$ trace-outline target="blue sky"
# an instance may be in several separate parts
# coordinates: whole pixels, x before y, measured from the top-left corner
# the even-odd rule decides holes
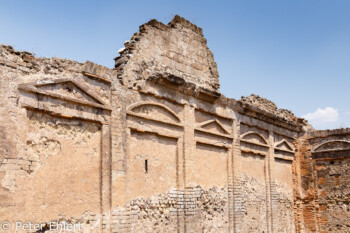
[[[176,13],[201,27],[210,47],[214,54],[220,74],[221,92],[226,96],[238,99],[243,95],[254,93],[272,100],[281,108],[291,109],[297,116],[306,116],[316,128],[350,127],[350,7],[350,1],[346,0],[289,0],[285,0],[199,1],[182,0],[174,1],[112,1],[66,0],[54,1],[34,0],[30,1],[0,0],[0,43],[13,45],[15,49],[33,51],[37,56],[50,57],[55,56],[83,62],[89,60],[113,68],[113,60],[119,48],[123,47],[123,42],[131,37],[134,32],[138,31],[138,26],[154,18],[167,24]]]

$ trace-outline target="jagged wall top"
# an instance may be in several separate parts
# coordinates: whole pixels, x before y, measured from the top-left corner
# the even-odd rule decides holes
[[[219,87],[218,73],[213,54],[207,46],[206,40],[203,36],[202,29],[179,16],[175,16],[170,23],[166,25],[156,20],[152,20],[147,23],[140,26],[140,30],[132,36],[131,40],[125,42],[125,47],[118,51],[120,56],[116,58],[115,69],[117,69],[119,79],[126,85],[133,87],[140,85],[140,81],[155,77],[161,77],[174,76],[179,77],[190,83],[209,90],[217,91]]]
[[[259,96],[259,95],[252,94],[249,96],[242,96],[239,102],[241,102],[243,105],[259,109],[266,113],[268,113],[285,120],[285,121],[290,122],[294,122],[302,125],[305,126],[310,129],[312,128],[305,119],[297,117],[289,110],[285,109],[279,109],[275,103],[270,100],[267,99]]]

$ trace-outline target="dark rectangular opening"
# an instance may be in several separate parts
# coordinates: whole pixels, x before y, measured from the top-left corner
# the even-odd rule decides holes
[[[148,171],[148,160],[146,158],[145,163],[145,172],[147,175]]]

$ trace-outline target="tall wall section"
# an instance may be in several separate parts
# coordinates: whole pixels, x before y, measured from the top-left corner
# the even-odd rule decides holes
[[[120,52],[113,70],[88,62],[83,64],[56,58],[49,59],[37,58],[26,52],[18,52],[7,46],[1,46],[0,66],[1,84],[1,114],[0,195],[0,214],[10,222],[18,220],[36,222],[60,221],[81,223],[85,232],[293,232],[298,230],[300,209],[305,205],[297,197],[300,192],[297,182],[302,182],[296,164],[300,162],[294,153],[299,150],[297,138],[303,133],[305,123],[286,110],[278,109],[272,102],[254,95],[240,100],[228,99],[219,93],[218,75],[213,56],[207,46],[201,29],[177,15],[167,26],[154,20],[143,25]]]
[[[302,130],[303,122],[288,111],[278,109],[272,102],[257,96],[248,97],[238,101],[221,96],[217,88],[217,70],[210,51],[206,46],[201,30],[184,19],[177,16],[167,26],[154,20],[140,27],[140,32],[136,33],[120,52],[120,56],[115,59],[118,72],[118,79],[129,88],[121,110],[126,116],[123,120],[126,130],[124,151],[112,159],[118,168],[113,170],[112,189],[121,191],[112,194],[112,206],[118,209],[112,216],[118,231],[151,232],[187,232],[294,232],[293,187],[293,165],[295,149],[294,141]],[[182,69],[189,64],[198,64],[204,66],[199,69]],[[174,57],[167,57],[168,51],[176,51]],[[197,54],[203,50],[207,54],[205,58]],[[145,60],[155,62],[144,65]]]
[[[203,36],[202,29],[193,24],[181,17],[175,16],[173,20],[167,25],[156,20],[152,20],[147,23],[140,26],[139,32],[135,33],[130,40],[125,42],[125,47],[118,51],[121,56],[115,57],[115,69],[118,70],[118,76],[125,85],[131,87],[140,88],[144,80],[148,80],[152,79],[159,80],[159,78],[171,79],[175,79],[180,76],[184,81],[178,80],[177,84],[183,84],[185,80],[188,83],[187,88],[194,88],[201,87],[213,91],[217,91],[219,87],[219,76],[213,54],[206,45],[207,41]]]
[[[314,131],[307,134],[304,138],[300,139],[300,159],[298,162],[300,169],[298,173],[300,182],[299,192],[297,193],[298,213],[299,219],[297,224],[300,232],[350,232],[350,220],[350,175],[349,171],[350,151],[349,142],[350,133],[349,129],[339,129],[337,130]]]
[[[8,46],[0,45],[0,52],[0,130],[1,135],[0,146],[0,214],[2,221],[7,220],[13,225],[9,232],[14,232],[15,222],[48,224],[52,221],[75,223],[80,223],[82,227],[96,231],[102,230],[103,215],[110,211],[110,171],[109,167],[110,151],[110,118],[111,114],[110,101],[111,78],[115,72],[104,67],[87,62],[83,64],[57,58],[36,58],[29,52],[19,52]],[[106,78],[100,78],[90,73],[100,74]]]

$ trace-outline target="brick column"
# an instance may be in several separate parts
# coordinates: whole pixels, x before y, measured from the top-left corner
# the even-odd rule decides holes
[[[110,134],[110,124],[102,124],[101,135],[101,192],[101,201],[102,201],[101,205],[102,219],[102,232],[110,233],[111,215],[111,157]]]
[[[244,214],[243,206],[242,201],[242,183],[241,178],[238,173],[239,165],[239,160],[241,155],[240,144],[240,122],[238,121],[234,121],[233,126],[234,130],[233,141],[233,147],[232,151],[233,155],[233,170],[232,168],[233,174],[233,232],[235,233],[242,232],[242,218]]]
[[[193,204],[194,204],[192,200],[191,196],[193,189],[189,186],[191,179],[190,174],[196,171],[191,170],[193,169],[193,164],[194,162],[193,157],[195,148],[194,133],[195,122],[194,113],[194,108],[187,103],[184,107],[184,141],[183,145],[184,153],[184,167],[185,172],[184,174],[185,178],[184,187],[185,187],[184,192],[184,213],[185,217],[184,232],[190,233],[191,232],[197,232],[197,222],[195,216],[195,210]]]
[[[271,170],[272,170],[274,163],[274,134],[273,130],[270,130],[269,133],[269,140],[268,138],[269,148],[268,155],[265,159],[265,164],[266,184],[267,187],[266,192],[266,203],[267,223],[267,229],[268,233],[272,233],[273,231],[273,217],[272,196],[272,189],[273,189],[272,185],[272,181],[273,179]]]

